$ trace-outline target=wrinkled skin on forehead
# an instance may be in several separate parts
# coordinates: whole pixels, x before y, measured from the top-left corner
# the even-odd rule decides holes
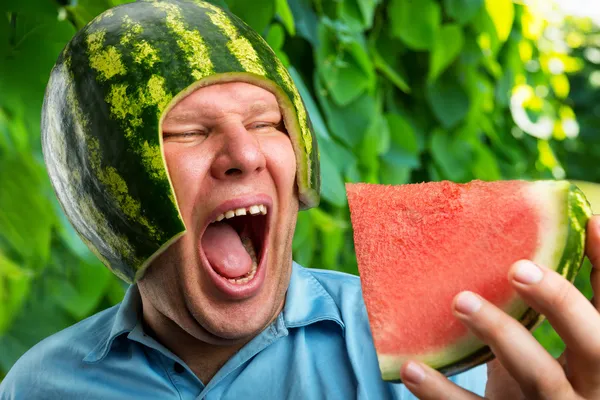
[[[64,211],[82,238],[101,260],[118,276],[131,283],[138,280],[152,260],[185,233],[186,228],[165,165],[160,130],[161,119],[175,103],[201,86],[230,81],[244,81],[262,87],[275,95],[281,108],[296,160],[296,177],[302,209],[317,205],[320,182],[317,145],[304,105],[287,71],[263,39],[237,18],[208,3],[167,0],[156,2],[138,2],[119,6],[100,15],[77,34],[64,50],[51,74],[44,103],[42,123],[42,141],[45,159],[51,180]]]

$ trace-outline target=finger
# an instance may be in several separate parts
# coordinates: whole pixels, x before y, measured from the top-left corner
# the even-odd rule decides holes
[[[595,267],[597,268],[593,268],[590,274],[590,279],[591,285],[594,295],[591,300],[591,303],[599,313],[600,311],[600,267]]]
[[[495,306],[479,296],[469,292],[462,292],[454,300],[454,313],[472,332],[490,347],[495,356],[517,382],[528,399],[566,399],[572,389],[559,363],[544,349],[524,326]]]
[[[439,372],[421,363],[410,361],[403,365],[400,372],[402,381],[409,390],[417,397],[421,400],[472,400],[481,399],[483,398],[458,386],[449,380]]]
[[[510,400],[524,399],[524,396],[520,388],[518,383],[499,361],[496,357],[495,359],[487,363],[487,375],[488,377],[485,389],[485,398],[490,399],[512,399]]]
[[[522,298],[535,309],[546,316],[550,323],[565,343],[568,349],[567,366],[569,380],[572,386],[578,393],[586,395],[597,395],[600,388],[600,330],[600,315],[595,307],[569,282],[553,270],[542,267],[538,267],[528,261],[522,261],[515,264],[510,273],[517,291]]]
[[[592,288],[595,295],[591,302],[599,312],[600,310],[600,215],[595,215],[588,222],[587,227],[586,254],[592,265],[592,269],[590,279]]]
[[[579,359],[587,362],[587,366],[593,369],[588,373],[598,375],[600,371],[600,315],[595,308],[575,286],[554,271],[544,267],[540,267],[528,261],[523,261],[516,262],[509,274],[515,287],[522,298],[537,311],[546,316],[550,323],[563,340],[568,348]]]

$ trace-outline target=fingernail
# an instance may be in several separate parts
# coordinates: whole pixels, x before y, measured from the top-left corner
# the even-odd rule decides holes
[[[543,273],[541,269],[530,261],[523,260],[518,262],[517,261],[516,270],[513,279],[520,283],[527,284],[533,284],[537,283],[541,281],[543,277]]]
[[[482,304],[480,298],[474,294],[470,292],[463,292],[458,295],[455,305],[455,309],[459,312],[463,314],[471,314],[479,310]]]
[[[419,384],[424,380],[425,376],[425,371],[417,364],[413,362],[409,362],[406,367],[403,376],[403,380],[408,383],[415,384]]]

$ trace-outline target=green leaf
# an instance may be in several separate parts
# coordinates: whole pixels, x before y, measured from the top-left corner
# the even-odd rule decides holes
[[[466,115],[469,109],[469,98],[467,94],[460,84],[455,80],[447,78],[448,79],[439,79],[433,84],[428,87],[426,92],[427,99],[435,115],[445,128],[451,128],[457,125]]]
[[[12,30],[10,24],[11,20],[4,14],[0,19],[0,59],[4,59],[7,55],[10,49],[9,46],[11,39]]]
[[[441,9],[439,4],[434,0],[392,0],[389,5],[388,12],[390,17],[392,33],[406,43],[408,47],[417,50],[425,50],[429,49],[433,46],[441,21]]]
[[[296,231],[300,230],[300,232],[305,233],[294,237],[292,246],[293,248],[293,257],[296,262],[303,266],[310,267],[315,254],[316,242],[316,230],[309,212],[314,209],[306,211],[302,211],[298,213],[298,218],[296,227]]]
[[[0,337],[0,349],[3,349],[0,353],[0,382],[2,379],[2,375],[8,372],[16,361],[32,346],[24,343],[17,337],[7,334]]]
[[[383,158],[380,167],[380,178],[382,184],[397,185],[405,184],[410,182],[410,180],[412,169],[411,167],[406,167],[400,166],[393,160],[391,161],[387,158]]]
[[[470,21],[478,12],[481,8],[483,4],[484,0],[444,0],[444,5],[446,13],[453,19],[458,23],[462,25]]]
[[[288,2],[293,15],[298,35],[310,42],[313,47],[318,47],[319,41],[317,32],[318,24],[318,18],[311,5],[311,0],[296,0]]]
[[[372,27],[376,8],[381,2],[381,0],[356,0],[361,11],[364,19],[364,25],[367,29]]]
[[[358,155],[359,162],[365,171],[365,176],[373,178],[365,178],[366,181],[375,183],[378,181],[373,177],[376,177],[378,173],[380,164],[379,155],[389,150],[390,144],[390,134],[387,122],[378,109],[376,117],[373,121],[371,126],[367,131],[362,142],[358,148],[360,149]]]
[[[51,18],[58,18],[58,11],[56,3],[46,0],[3,0],[0,3],[0,10],[4,16],[6,11],[13,12],[21,14],[26,13],[30,14],[34,12],[35,14],[44,15]]]
[[[51,16],[36,13],[30,10],[28,14],[20,14],[16,15],[13,43],[6,49],[5,56],[0,61],[0,90],[0,105],[10,110],[15,114],[24,118],[20,122],[30,131],[35,134],[32,138],[38,148],[39,142],[40,111],[46,85],[49,79],[50,71],[57,59],[60,52],[75,33],[73,26],[67,21],[59,21],[56,14]]]
[[[33,274],[29,271],[24,270],[0,252],[0,337],[4,334],[11,325],[14,319],[20,311],[29,293]]]
[[[321,178],[322,179],[321,186],[321,193],[324,199],[333,204],[342,207],[347,204],[344,183],[339,171],[338,166],[335,165],[328,153],[321,151],[320,154]]]
[[[320,44],[316,51],[317,67],[325,85],[335,102],[341,106],[347,105],[361,95],[364,91],[373,87],[375,83],[375,74],[373,65],[361,37],[349,31],[343,24],[324,19],[318,30]]]
[[[453,62],[460,53],[464,43],[464,35],[461,27],[457,25],[444,25],[438,32],[437,38],[434,45],[431,56],[431,61],[428,79],[431,82],[437,79],[440,74]]]
[[[49,299],[48,282],[42,278],[34,281],[26,303],[16,317],[10,329],[5,335],[0,337],[0,363],[4,369],[6,364],[12,365],[27,350],[43,339],[77,322],[70,317],[54,302]]]
[[[556,332],[546,319],[533,333],[534,336],[540,343],[553,357],[558,358],[563,353],[565,349],[565,345],[560,336]]]
[[[496,55],[501,46],[507,39],[511,31],[514,20],[515,9],[512,0],[485,0],[485,6],[473,21],[473,25],[479,33],[477,39],[479,46],[487,58],[488,68],[497,69],[501,66],[496,67],[492,65],[495,61],[492,57]]]
[[[8,123],[8,119],[4,113],[2,108],[0,108],[0,155],[4,153],[5,151],[8,152],[11,145],[10,140],[11,135],[9,130]]]
[[[355,168],[357,164],[357,160],[354,154],[338,143],[331,139],[324,140],[319,140],[319,148],[322,154],[327,153],[332,162],[340,172],[342,174],[346,176],[352,168]]]
[[[279,24],[275,23],[270,26],[270,27],[267,35],[265,39],[277,56],[282,62],[286,67],[290,65],[290,61],[286,53],[282,49],[283,45],[285,41],[285,33],[283,28]]]
[[[385,164],[381,164],[382,172],[382,177],[389,182],[397,182],[406,180],[411,169],[421,167],[419,156],[420,149],[415,132],[412,126],[405,118],[398,114],[387,114],[386,117],[390,132],[391,142],[389,150],[381,157]],[[397,168],[398,172],[394,172]]]
[[[377,34],[373,34],[369,39],[368,47],[374,66],[378,70],[398,88],[405,93],[410,93],[411,90],[404,72],[395,66],[394,66],[385,58],[381,54],[379,48],[381,42]],[[384,43],[389,45],[389,41]]]
[[[292,13],[287,0],[276,0],[276,13],[285,27],[289,34],[293,36],[296,34],[296,31],[293,14]]]
[[[417,156],[423,147],[419,144],[415,130],[408,120],[398,113],[385,114],[390,131],[392,141],[398,148],[402,149],[408,153]]]
[[[285,41],[285,34],[283,29],[280,24],[275,23],[271,25],[271,26],[265,39],[270,46],[274,51],[278,51],[282,48]]]
[[[110,271],[99,262],[91,263],[83,261],[73,266],[73,273],[70,279],[58,279],[50,280],[52,283],[52,298],[71,315],[78,320],[88,316],[92,311],[96,309],[106,290],[110,281],[111,275]]]
[[[514,4],[512,0],[485,0],[485,7],[494,25],[497,36],[501,43],[507,40],[511,30],[514,19],[515,10],[514,9]]]
[[[382,156],[382,160],[384,160],[387,164],[389,166],[412,169],[420,167],[420,162],[418,157],[410,153],[394,144],[387,153]]]
[[[303,242],[307,240],[312,233],[313,227],[312,221],[309,216],[307,212],[302,211],[298,213],[296,227],[294,233],[292,248],[295,251],[301,247]]]
[[[0,158],[0,210],[0,238],[4,239],[31,267],[43,268],[49,255],[51,232],[53,226],[56,222],[51,204],[46,197],[49,190],[47,182],[43,179],[41,170],[31,156],[23,154],[18,158]]]
[[[321,237],[321,263],[318,267],[333,270],[339,270],[339,258],[344,245],[344,231],[338,227],[335,228],[327,232],[321,232],[320,239]]]
[[[343,2],[339,2],[339,18],[351,31],[359,33],[366,29],[365,22],[362,14],[355,0],[348,0]]]
[[[319,208],[313,208],[308,211],[315,226],[320,230],[326,232],[331,232],[336,229],[345,229],[349,227],[349,222],[341,219],[326,212]]]
[[[331,134],[349,147],[354,148],[362,141],[364,136],[372,124],[377,112],[377,103],[374,97],[367,94],[364,94],[345,107],[340,107],[328,96],[326,91],[322,88],[319,79],[317,79],[317,96],[326,115]]]
[[[402,71],[398,69],[394,68],[390,65],[382,58],[380,54],[376,52],[372,52],[373,61],[377,69],[399,89],[405,93],[410,93],[411,91],[410,85],[408,83],[407,79]]]
[[[472,164],[472,173],[474,178],[485,181],[493,181],[500,180],[502,177],[497,160],[493,153],[486,147],[480,143],[475,144],[477,145],[472,146],[474,150],[474,161]]]
[[[471,163],[471,155],[469,146],[464,142],[455,140],[446,132],[441,129],[436,129],[432,134],[430,144],[431,155],[435,161],[444,177],[456,182],[463,182],[470,179],[468,169]]]
[[[115,305],[122,301],[125,293],[127,289],[127,284],[119,279],[115,275],[110,274],[109,284],[105,292],[107,298],[110,304]]]
[[[276,5],[275,4],[275,0],[256,0],[252,1],[244,0],[226,0],[229,6],[229,10],[239,17],[257,32],[262,34],[271,21],[275,14]]]

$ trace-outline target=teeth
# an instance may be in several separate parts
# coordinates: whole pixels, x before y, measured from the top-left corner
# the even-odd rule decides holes
[[[249,207],[248,211],[249,209],[250,214],[255,215],[261,212],[261,206],[254,205],[250,207]]]
[[[256,274],[257,269],[257,265],[255,261],[252,264],[252,268],[249,272],[248,274],[244,275],[244,277],[240,278],[230,279],[226,279],[230,282],[234,284],[243,284],[253,279]]]
[[[266,216],[267,210],[266,206],[262,204],[254,205],[245,208],[239,208],[227,211],[224,213],[217,216],[214,222],[219,222],[226,218],[230,219],[236,216],[243,216],[248,214],[255,215],[261,214]]]
[[[244,247],[249,254],[252,260],[252,267],[250,271],[245,275],[239,278],[226,279],[230,282],[234,284],[243,284],[253,279],[256,273],[257,269],[257,260],[256,253],[254,249],[254,245],[249,237],[242,237],[242,243]]]

